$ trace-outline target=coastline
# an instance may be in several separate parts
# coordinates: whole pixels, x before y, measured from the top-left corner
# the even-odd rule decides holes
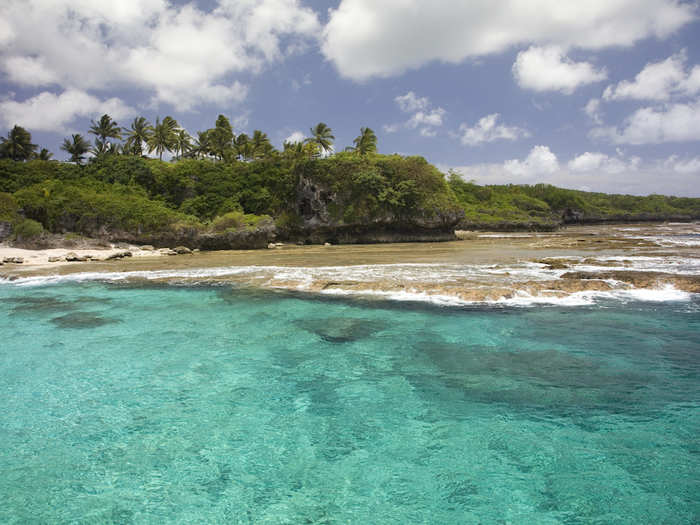
[[[169,257],[156,250],[143,250],[130,245],[131,257],[109,259],[120,252],[120,248],[73,250],[77,255],[94,255],[101,259],[82,262],[48,262],[49,254],[64,255],[68,249],[40,250],[36,252],[0,247],[0,258],[15,253],[27,254],[25,264],[6,264],[0,268],[0,275],[5,281],[30,284],[68,280],[97,280],[112,281],[139,280],[185,284],[208,283],[341,296],[358,296],[459,305],[478,303],[513,304],[587,304],[598,298],[640,298],[644,300],[688,300],[700,292],[700,223],[645,224],[574,226],[558,232],[458,232],[459,241],[428,243],[312,246],[275,244],[274,249],[203,252]]]

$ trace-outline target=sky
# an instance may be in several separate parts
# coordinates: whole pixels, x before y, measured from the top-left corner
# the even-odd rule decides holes
[[[138,115],[155,118],[171,115],[192,134],[212,127],[219,113],[230,118],[236,134],[261,128],[279,148],[284,140],[301,140],[318,121],[330,125],[336,138],[336,150],[345,149],[365,126],[377,132],[379,152],[423,156],[446,173],[451,170],[480,184],[530,184],[542,182],[576,189],[645,195],[655,193],[700,197],[700,6],[698,1],[653,0],[311,0],[1,0],[0,5],[0,131],[4,136],[15,123],[31,131],[34,142],[51,150],[58,160],[68,156],[58,148],[70,133],[86,133],[92,120],[106,113],[126,127]]]

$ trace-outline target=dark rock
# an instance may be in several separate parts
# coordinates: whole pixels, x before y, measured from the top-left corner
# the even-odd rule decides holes
[[[50,321],[62,328],[71,328],[80,329],[95,328],[104,325],[119,322],[116,320],[102,317],[96,314],[89,312],[75,312],[54,318]]]
[[[10,237],[12,233],[13,229],[12,228],[12,224],[9,222],[4,221],[0,221],[0,242]]]
[[[323,340],[334,343],[341,343],[350,342],[369,337],[375,333],[385,328],[384,323],[377,321],[361,319],[343,318],[332,318],[328,319],[310,319],[297,322],[303,329],[317,335]]]

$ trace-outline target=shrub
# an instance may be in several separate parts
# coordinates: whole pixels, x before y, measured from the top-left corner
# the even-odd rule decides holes
[[[22,241],[34,239],[42,235],[44,229],[40,223],[31,219],[24,219],[17,222],[13,227],[15,240]]]

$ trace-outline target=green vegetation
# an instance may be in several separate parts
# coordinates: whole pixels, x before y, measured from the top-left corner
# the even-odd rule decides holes
[[[190,237],[200,234],[248,233],[276,227],[279,234],[293,236],[314,227],[362,229],[386,225],[404,230],[459,227],[509,229],[554,229],[564,221],[645,220],[700,218],[700,199],[657,196],[639,197],[567,190],[547,185],[523,186],[518,185],[478,186],[452,173],[448,179],[422,157],[378,154],[376,133],[364,126],[350,148],[332,155],[334,136],[325,122],[312,127],[310,137],[297,143],[285,143],[282,152],[275,149],[263,131],[237,135],[226,116],[220,114],[213,128],[198,132],[195,140],[169,115],[151,125],[144,117],[136,117],[128,128],[122,128],[107,115],[92,123],[89,133],[96,136],[92,145],[79,133],[66,138],[61,148],[70,154],[70,162],[54,162],[46,148],[37,153],[29,132],[16,125],[0,145],[0,221],[11,222],[17,238],[26,239],[42,235],[42,231],[96,236],[170,234],[186,231]],[[166,152],[175,153],[172,162],[160,160]],[[157,154],[159,159],[143,157],[144,150]]]
[[[646,197],[588,192],[560,188],[545,184],[529,185],[498,185],[482,186],[462,180],[457,174],[452,173],[449,178],[450,187],[465,210],[464,227],[499,227],[513,229],[554,229],[563,222],[587,222],[692,219],[700,218],[700,198],[683,198],[652,195]]]

